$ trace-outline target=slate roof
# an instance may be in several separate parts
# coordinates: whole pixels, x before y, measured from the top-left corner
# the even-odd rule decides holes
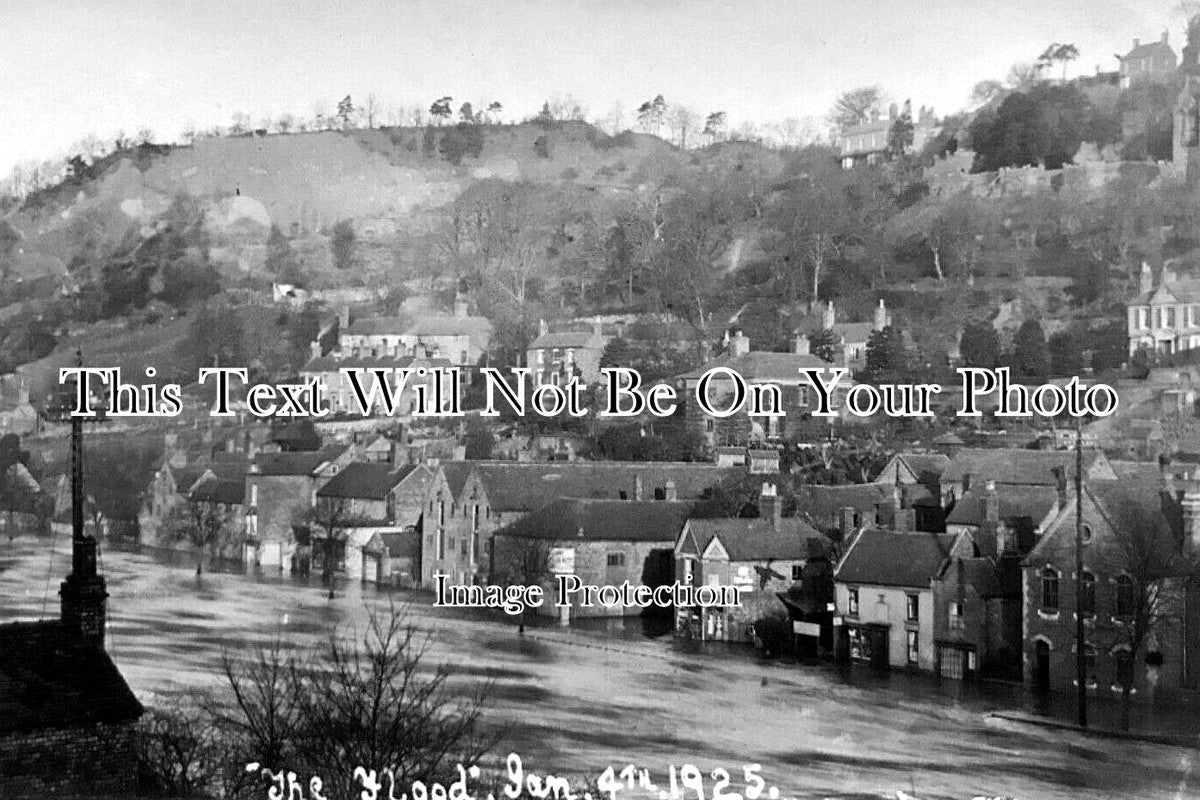
[[[468,461],[455,461],[453,462],[442,462],[441,468],[445,477],[453,498],[457,501],[475,463]]]
[[[412,465],[404,465],[397,468],[387,463],[378,463],[356,462],[347,465],[338,473],[317,490],[317,497],[353,499],[384,500],[403,481],[419,467]]]
[[[566,331],[562,332],[553,332],[541,335],[528,346],[530,350],[562,348],[585,349],[592,348],[599,349],[605,346],[604,339],[591,331]]]
[[[411,367],[421,367],[432,368],[453,366],[449,359],[407,355],[397,356],[384,354],[379,356],[365,355],[356,356],[350,355],[326,355],[311,359],[305,364],[301,371],[307,373],[323,372],[328,373],[336,373],[343,369],[365,370],[378,368],[389,369],[401,369]]]
[[[1122,62],[1149,58],[1164,57],[1173,61],[1176,57],[1175,51],[1171,47],[1168,42],[1159,40],[1149,43],[1141,44],[1134,48],[1127,54],[1121,58]]]
[[[802,380],[798,370],[805,368],[825,368],[831,366],[818,357],[810,354],[804,354],[758,351],[751,351],[735,357],[726,352],[698,369],[678,376],[682,379],[696,379],[713,367],[727,367],[735,371],[748,380],[774,380],[786,382]],[[845,378],[841,385],[846,386],[851,385]]]
[[[1057,467],[1063,469],[1069,481],[1074,477],[1076,456],[1073,450],[1052,451],[1011,448],[998,449],[964,448],[956,451],[944,475],[947,480],[960,481],[964,474],[970,474],[972,482],[992,480],[998,484],[1057,485],[1053,470]],[[1085,450],[1082,455],[1085,475],[1091,472],[1098,461],[1107,466],[1107,461],[1101,452],[1094,450]]]
[[[1150,305],[1155,296],[1161,293],[1168,294],[1180,303],[1193,303],[1200,302],[1200,279],[1183,279],[1171,281],[1165,281],[1148,292],[1143,293],[1130,302],[1130,305]]]
[[[841,583],[920,588],[928,588],[932,579],[938,575],[959,535],[893,531],[880,529],[866,529],[853,541],[835,572],[835,579]]]
[[[366,336],[393,335],[397,336],[403,332],[404,323],[400,318],[394,317],[372,316],[354,319],[345,330],[340,331],[340,334]]]
[[[471,336],[490,335],[493,330],[493,325],[487,317],[473,316],[465,316],[461,317],[446,315],[434,315],[420,318],[404,333],[408,336]]]
[[[387,550],[391,558],[417,558],[420,553],[420,534],[416,531],[406,531],[404,532],[388,532],[378,534],[380,541]]]
[[[742,467],[717,467],[712,464],[681,462],[565,462],[531,463],[497,462],[476,462],[474,470],[486,490],[489,507],[495,511],[532,511],[559,497],[602,499],[621,499],[621,491],[630,502],[636,497],[635,488],[637,477],[641,476],[644,499],[654,499],[656,489],[662,489],[668,479],[675,481],[678,499],[697,499],[722,480],[746,472]]]
[[[319,467],[343,454],[348,447],[344,445],[334,445],[315,451],[283,452],[273,453],[259,453],[255,459],[259,474],[269,476],[291,476],[312,475]]]
[[[780,519],[778,527],[768,518],[750,518],[692,519],[687,523],[702,554],[714,538],[718,538],[730,561],[803,560],[826,554],[829,550],[830,541],[802,519],[791,517]]]
[[[996,489],[1000,521],[1028,518],[1038,524],[1051,511],[1058,499],[1057,487],[1033,486],[1019,486],[1007,484],[997,484]],[[974,526],[981,526],[985,519],[986,488],[973,488],[956,502],[946,520],[947,524]]]
[[[873,512],[878,505],[891,505],[894,497],[894,487],[888,484],[869,483],[831,486],[812,485],[803,488],[798,496],[799,507],[814,521],[823,527],[827,524],[832,525],[833,518],[840,508],[850,507],[860,512]]]
[[[204,502],[212,502],[236,505],[245,503],[245,480],[225,480],[215,477],[207,477],[194,486],[189,494],[189,499]]]
[[[551,540],[565,544],[572,541],[626,541],[675,543],[693,507],[693,503],[673,501],[634,501],[557,498],[531,514],[497,531],[495,535],[513,537]]]
[[[0,626],[0,735],[101,723],[118,724],[133,722],[144,712],[143,708],[106,652],[98,648],[65,649],[62,645],[62,625],[57,620],[31,623],[13,623]]]

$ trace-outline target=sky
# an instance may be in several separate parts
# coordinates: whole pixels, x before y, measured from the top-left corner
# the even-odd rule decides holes
[[[184,129],[227,125],[238,111],[256,121],[284,113],[311,118],[319,108],[329,115],[347,93],[359,103],[373,93],[383,107],[424,106],[444,95],[478,104],[499,100],[513,120],[535,113],[546,98],[572,95],[596,118],[609,116],[619,103],[626,126],[633,124],[637,106],[658,94],[706,113],[723,109],[735,126],[744,120],[765,123],[792,117],[824,117],[840,90],[878,83],[894,101],[933,106],[940,115],[963,108],[976,81],[1004,77],[1012,63],[1031,61],[1052,42],[1074,42],[1082,54],[1071,74],[1113,69],[1135,39],[1154,41],[1167,29],[1177,53],[1184,40],[1185,19],[1176,0],[433,0],[0,0],[0,176],[19,162],[57,157],[90,133],[104,139],[149,128],[161,142],[175,140]]]

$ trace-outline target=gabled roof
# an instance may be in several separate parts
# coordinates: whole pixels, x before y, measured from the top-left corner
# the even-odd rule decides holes
[[[757,518],[744,519],[740,518],[694,519],[688,521],[688,527],[702,553],[714,539],[719,540],[731,561],[803,560],[828,553],[831,541],[802,519],[790,517],[781,519],[777,526],[771,519]]]
[[[835,579],[840,583],[919,588],[929,588],[931,580],[938,575],[960,537],[966,535],[901,532],[873,528],[865,530],[853,541],[835,572]]]
[[[561,498],[552,501],[533,513],[497,531],[494,535],[549,540],[568,545],[573,541],[627,541],[675,543],[694,505],[689,502],[600,500]]]
[[[1132,49],[1130,52],[1120,59],[1123,62],[1148,58],[1163,57],[1170,59],[1173,63],[1176,58],[1176,54],[1167,41],[1158,40],[1150,43],[1140,44]]]
[[[885,467],[876,480],[880,482],[887,481],[892,482],[895,476],[888,474],[893,467],[899,470],[906,470],[915,482],[928,486],[939,485],[943,475],[952,461],[948,456],[940,454],[908,453],[897,453]]]
[[[383,500],[413,473],[418,470],[425,471],[426,468],[413,465],[403,465],[398,468],[386,463],[356,462],[349,464],[317,490],[317,497],[349,499]]]
[[[1154,301],[1160,299],[1167,302],[1192,303],[1200,302],[1200,279],[1185,278],[1171,281],[1165,281],[1148,292],[1142,293],[1132,301],[1130,305],[1149,305]]]
[[[96,724],[123,724],[136,720],[144,710],[107,653],[101,648],[63,648],[62,625],[57,621],[9,624],[0,626],[0,734],[18,733]]]
[[[667,479],[675,482],[677,497],[685,500],[702,498],[706,490],[728,477],[745,474],[742,467],[718,467],[712,464],[683,462],[569,462],[525,463],[489,461],[476,463],[473,471],[484,487],[490,509],[503,512],[536,510],[558,497],[605,499],[635,499],[637,479],[641,478],[643,499],[654,499],[656,490],[664,489]]]
[[[452,462],[443,462],[440,467],[445,477],[453,498],[457,501],[475,463],[468,461],[454,461]]]
[[[1048,450],[963,448],[956,451],[944,474],[947,480],[958,481],[968,473],[973,481],[994,481],[998,484],[1041,485],[1056,486],[1054,468],[1061,468],[1068,480],[1074,479],[1076,456],[1073,450],[1052,451]],[[1082,455],[1085,477],[1115,477],[1103,453],[1097,450],[1085,450]]]
[[[997,484],[996,489],[1000,521],[1028,518],[1039,524],[1049,514],[1058,500],[1057,487]],[[985,520],[986,488],[972,488],[956,502],[946,520],[947,524],[971,526],[981,526]]]
[[[700,368],[679,376],[682,379],[697,379],[710,369],[717,367],[728,367],[747,380],[776,380],[785,382],[802,380],[798,370],[805,368],[816,368],[821,369],[832,366],[815,355],[759,351],[752,351],[735,357],[726,352]],[[848,381],[844,379],[841,385],[848,386]]]

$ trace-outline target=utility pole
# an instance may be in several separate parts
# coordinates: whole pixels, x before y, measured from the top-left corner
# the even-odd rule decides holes
[[[1083,728],[1087,728],[1087,682],[1085,653],[1086,645],[1086,635],[1083,608],[1083,573],[1084,569],[1083,552],[1082,490],[1083,483],[1082,432],[1081,419],[1076,417],[1075,468],[1075,587],[1076,629],[1076,675],[1078,710],[1078,724]]]

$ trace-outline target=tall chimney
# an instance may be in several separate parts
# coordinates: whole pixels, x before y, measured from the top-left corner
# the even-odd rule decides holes
[[[793,354],[806,355],[810,353],[810,343],[808,338],[803,332],[797,332],[793,340]]]
[[[1150,266],[1147,262],[1143,261],[1139,275],[1139,290],[1140,294],[1145,294],[1150,292],[1154,289],[1153,274]]]
[[[1059,508],[1061,510],[1066,508],[1068,500],[1067,497],[1067,479],[1066,470],[1062,467],[1055,467],[1051,470],[1055,478]]]
[[[664,499],[668,501],[678,501],[678,494],[676,482],[669,477],[664,484]]]
[[[775,485],[763,482],[759,502],[760,517],[770,520],[773,526],[778,527],[782,517],[782,504]]]
[[[454,304],[454,316],[457,318],[465,318],[468,314],[468,303],[466,295],[461,292],[457,292],[455,297]]]
[[[823,328],[828,330],[834,327],[836,319],[834,305],[832,301],[828,301],[823,311]]]
[[[539,319],[539,337],[547,335],[549,331],[549,327],[547,323],[544,319]]]

